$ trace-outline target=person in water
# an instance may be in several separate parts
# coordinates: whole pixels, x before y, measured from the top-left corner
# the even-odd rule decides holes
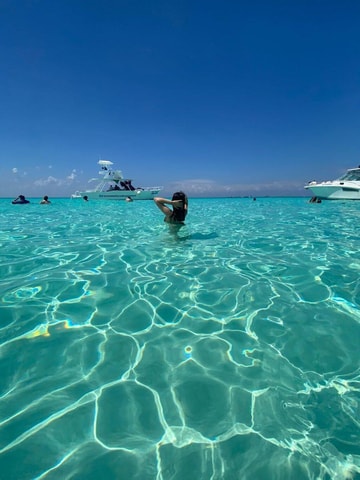
[[[24,195],[19,195],[16,199],[12,201],[12,204],[26,204],[31,203],[28,200],[27,201]]]
[[[50,204],[51,202],[49,200],[47,195],[46,194],[40,202],[40,204]]]
[[[155,197],[154,200],[157,206],[165,215],[164,221],[171,224],[178,224],[183,225],[185,219],[188,212],[188,199],[185,193],[181,191],[174,193],[171,200],[159,197]],[[172,205],[173,209],[170,208],[166,205]]]
[[[83,199],[84,201],[88,201],[88,196],[84,195]]]

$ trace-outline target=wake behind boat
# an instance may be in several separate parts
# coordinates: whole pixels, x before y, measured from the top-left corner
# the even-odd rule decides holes
[[[316,182],[316,181],[309,182],[304,188],[311,191],[316,198],[326,200],[360,200],[360,166],[356,168],[348,169],[346,173],[339,178],[331,181]]]
[[[134,187],[132,183],[132,179],[124,178],[121,171],[112,169],[113,162],[106,160],[99,160],[98,163],[102,169],[98,172],[100,177],[89,180],[89,182],[95,181],[99,182],[94,189],[90,189],[83,191],[77,191],[70,197],[75,198],[82,198],[86,197],[90,200],[126,200],[128,197],[132,200],[150,200],[154,198],[163,187]]]

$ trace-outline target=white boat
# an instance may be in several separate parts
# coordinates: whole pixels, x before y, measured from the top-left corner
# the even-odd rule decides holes
[[[312,181],[307,185],[304,188],[311,191],[316,198],[327,200],[360,200],[360,166],[356,168],[348,169],[346,173],[339,178],[331,181],[326,181],[320,182]]]
[[[132,179],[124,178],[121,171],[112,168],[113,162],[106,160],[99,160],[98,163],[101,168],[99,172],[99,177],[89,180],[89,182],[97,181],[95,188],[82,191],[76,191],[70,198],[82,198],[87,197],[88,200],[125,200],[130,198],[132,200],[150,200],[154,198],[163,187],[134,187],[132,183]]]

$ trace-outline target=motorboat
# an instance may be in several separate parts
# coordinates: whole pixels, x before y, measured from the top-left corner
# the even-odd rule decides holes
[[[71,195],[71,198],[84,198],[90,200],[150,200],[154,198],[163,187],[135,187],[132,183],[132,179],[124,177],[121,171],[113,168],[113,162],[106,160],[99,160],[98,165],[100,166],[99,177],[90,179],[89,182],[97,181],[95,188],[82,191],[78,191]]]
[[[330,200],[360,200],[360,165],[356,168],[348,169],[344,175],[335,180],[318,182],[314,181],[309,182],[304,188],[311,191],[317,199]]]

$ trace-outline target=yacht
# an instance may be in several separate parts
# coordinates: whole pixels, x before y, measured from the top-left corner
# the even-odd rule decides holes
[[[113,162],[106,160],[99,160],[98,165],[100,166],[99,177],[91,179],[89,182],[97,182],[95,188],[76,192],[70,197],[75,198],[82,198],[87,197],[88,200],[150,200],[154,198],[163,187],[135,187],[132,183],[132,179],[125,178],[120,170],[117,170],[112,167]]]
[[[328,200],[360,200],[360,165],[356,168],[348,169],[344,175],[337,179],[329,181],[318,182],[314,181],[309,182],[304,188],[311,191],[313,195],[319,199]]]

